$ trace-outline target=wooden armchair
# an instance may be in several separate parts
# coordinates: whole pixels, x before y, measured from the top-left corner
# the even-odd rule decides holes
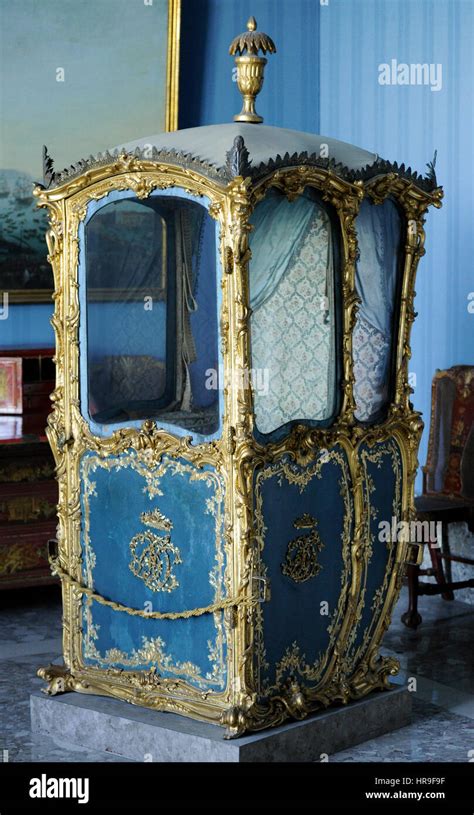
[[[426,465],[423,469],[423,494],[415,499],[415,503],[418,521],[431,523],[428,544],[432,567],[425,570],[416,565],[410,565],[406,568],[409,591],[409,608],[400,618],[409,628],[416,628],[422,621],[417,605],[419,595],[440,595],[446,600],[454,599],[454,590],[469,587],[474,588],[474,579],[453,582],[451,578],[451,562],[474,565],[474,560],[452,554],[449,547],[448,524],[458,521],[467,521],[470,532],[474,532],[474,366],[461,365],[442,371],[437,371],[433,379],[429,443]],[[420,582],[419,575],[429,575],[436,577],[436,583]],[[430,531],[434,528],[442,528],[441,540]]]

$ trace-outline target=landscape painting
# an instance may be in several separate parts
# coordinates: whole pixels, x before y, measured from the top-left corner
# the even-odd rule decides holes
[[[0,0],[0,294],[8,292],[10,302],[50,302],[53,288],[52,273],[47,258],[45,235],[47,221],[45,211],[37,209],[33,191],[34,184],[42,181],[42,147],[46,144],[57,172],[81,159],[140,137],[154,134],[177,127],[177,85],[180,0],[154,0],[150,3],[131,0],[25,0]]]

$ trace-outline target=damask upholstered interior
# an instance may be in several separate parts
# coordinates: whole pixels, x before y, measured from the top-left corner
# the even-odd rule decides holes
[[[215,272],[215,227],[205,208],[193,202],[167,196],[153,196],[144,201],[132,197],[107,203],[88,220],[85,234],[87,302],[88,404],[90,418],[103,425],[158,416],[164,422],[205,434],[214,432],[218,426],[218,391],[215,376],[212,388],[207,388],[206,371],[217,370],[217,314]]]
[[[252,218],[250,277],[251,333],[256,428],[262,433],[267,434],[293,420],[323,420],[331,416],[334,410],[335,388],[334,274],[331,223],[326,210],[315,194],[308,189],[293,202],[276,190],[270,190],[255,209]]]
[[[362,421],[370,421],[380,413],[390,400],[392,343],[397,340],[393,331],[400,263],[401,221],[396,205],[389,198],[382,204],[376,205],[366,198],[361,205],[356,224],[359,253],[356,272],[356,289],[361,300],[353,336],[354,373],[355,379],[354,393],[356,404],[356,418]]]

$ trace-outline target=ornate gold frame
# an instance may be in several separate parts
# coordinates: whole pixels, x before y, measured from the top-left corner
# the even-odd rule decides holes
[[[414,482],[422,420],[411,404],[408,371],[411,326],[414,319],[414,285],[418,262],[424,253],[424,216],[429,205],[441,206],[442,189],[426,191],[394,171],[365,180],[346,181],[327,168],[301,165],[273,170],[256,183],[240,174],[228,182],[209,178],[189,167],[122,154],[110,164],[93,168],[55,188],[35,190],[39,205],[48,208],[50,224],[47,239],[55,284],[53,325],[55,330],[57,378],[47,432],[55,457],[59,484],[58,567],[62,580],[64,612],[63,644],[66,667],[40,668],[39,675],[48,680],[50,694],[70,690],[114,696],[128,701],[225,725],[230,736],[280,723],[289,717],[301,718],[323,706],[360,697],[377,688],[388,688],[388,677],[399,669],[395,659],[378,656],[378,651],[401,586],[405,563],[419,560],[419,548],[406,539],[398,540],[382,611],[358,664],[350,665],[345,651],[361,611],[362,586],[368,565],[368,555],[360,446],[396,439],[402,459],[402,516],[406,522],[414,518]],[[343,353],[342,402],[339,415],[329,429],[295,426],[284,440],[264,446],[255,440],[252,389],[225,388],[222,435],[220,440],[194,445],[189,437],[178,438],[147,420],[140,429],[119,429],[106,439],[93,436],[79,409],[78,292],[78,229],[90,201],[100,199],[113,190],[133,190],[138,197],[145,198],[154,190],[175,187],[210,200],[210,215],[219,222],[222,277],[221,331],[225,381],[238,382],[237,371],[251,369],[249,326],[250,315],[248,281],[250,214],[270,186],[277,187],[293,200],[310,184],[337,211],[342,241],[342,349]],[[225,543],[227,555],[226,589],[230,600],[224,614],[228,648],[228,683],[223,693],[203,693],[183,682],[157,679],[156,675],[86,668],[81,660],[80,616],[81,602],[79,460],[86,448],[102,455],[128,450],[147,451],[157,462],[164,453],[198,464],[211,463],[226,477],[225,518]],[[253,475],[256,467],[280,460],[284,453],[300,464],[312,462],[320,449],[330,450],[337,444],[344,449],[348,460],[354,506],[354,534],[350,545],[352,574],[339,633],[320,682],[308,691],[293,683],[264,704],[258,703],[253,656],[260,595],[261,577],[255,532]],[[354,284],[357,247],[355,220],[364,195],[379,203],[392,195],[406,216],[406,241],[397,344],[395,395],[385,422],[366,428],[354,418],[352,335],[359,301]]]
[[[169,9],[168,18],[167,72],[166,87],[167,104],[166,102],[166,123],[165,127],[166,131],[174,131],[178,129],[179,73],[180,45],[181,9],[181,0],[168,0]]]
[[[166,75],[166,96],[165,129],[168,132],[177,130],[178,126],[179,94],[180,35],[181,21],[181,0],[168,0],[167,60]],[[8,290],[9,302],[14,304],[50,303],[53,295],[52,291],[46,289],[16,290]],[[103,298],[108,299],[106,291]]]

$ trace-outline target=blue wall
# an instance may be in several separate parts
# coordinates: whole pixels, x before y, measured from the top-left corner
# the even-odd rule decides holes
[[[8,305],[8,311],[3,312],[3,300],[0,294],[0,310],[8,316],[0,321],[0,349],[17,348],[54,348],[54,335],[50,320],[53,310],[49,304],[40,304],[36,305],[26,304]]]
[[[321,131],[372,150],[389,159],[403,161],[421,171],[438,149],[437,176],[445,191],[443,210],[432,210],[427,219],[426,256],[421,260],[417,280],[416,308],[419,314],[412,333],[413,354],[409,370],[417,378],[413,399],[415,407],[423,412],[426,427],[420,451],[420,462],[425,462],[430,410],[430,386],[435,369],[463,363],[474,364],[474,315],[468,313],[468,293],[474,291],[474,189],[472,181],[472,153],[474,141],[474,51],[474,4],[469,0],[330,0],[329,6],[320,8],[321,38],[321,94],[320,119]],[[394,58],[400,63],[442,63],[443,89],[434,92],[427,86],[382,86],[378,84],[378,66]]]
[[[232,121],[232,116],[241,110],[241,98],[236,85],[232,80],[233,58],[228,55],[229,46],[234,37],[244,31],[250,14],[256,17],[259,30],[267,32],[276,43],[277,53],[268,57],[264,87],[258,99],[257,110],[267,123],[282,127],[319,132],[319,0],[183,0],[183,14],[181,38],[180,128]]]
[[[429,422],[430,384],[435,369],[474,361],[474,316],[467,313],[468,294],[474,290],[474,209],[472,175],[472,146],[474,142],[474,4],[469,0],[330,0],[323,6],[316,0],[194,0],[183,0],[180,106],[180,128],[231,120],[239,108],[239,92],[231,80],[233,60],[228,54],[229,41],[244,29],[249,13],[255,14],[259,29],[267,31],[276,41],[277,54],[269,56],[265,84],[256,106],[268,124],[324,133],[374,151],[389,159],[404,161],[421,171],[438,149],[437,175],[445,190],[444,208],[427,216],[427,256],[421,260],[417,284],[416,307],[419,314],[413,333],[412,374],[417,375],[414,402]],[[15,307],[11,320],[0,321],[0,346],[27,343],[50,344],[51,333],[46,317],[47,307]],[[378,85],[378,65],[392,60],[410,63],[442,63],[443,88],[435,93],[428,87],[405,86],[387,87]],[[420,457],[425,460],[427,434],[425,430]]]

